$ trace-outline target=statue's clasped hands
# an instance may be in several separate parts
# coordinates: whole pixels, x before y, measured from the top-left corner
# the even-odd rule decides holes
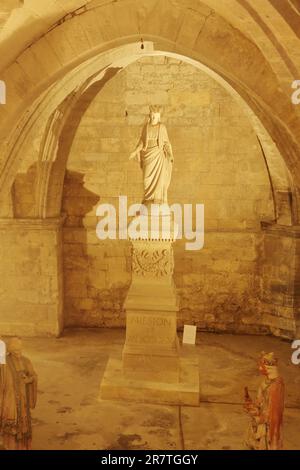
[[[136,150],[130,154],[129,160],[137,160],[138,158],[138,153]]]
[[[29,384],[33,383],[34,379],[34,377],[32,376],[26,375],[28,374],[23,373],[21,376],[22,379],[25,384]]]
[[[253,416],[257,416],[258,414],[258,408],[256,404],[251,400],[246,400],[244,404],[244,409],[246,413]]]

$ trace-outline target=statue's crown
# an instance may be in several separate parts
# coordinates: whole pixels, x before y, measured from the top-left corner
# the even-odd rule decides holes
[[[156,105],[150,105],[149,108],[150,112],[156,113],[160,113],[162,112],[162,108],[160,106]]]
[[[269,353],[262,352],[261,355],[261,361],[265,364],[270,366],[275,365],[277,365],[278,361],[278,359],[273,352]]]

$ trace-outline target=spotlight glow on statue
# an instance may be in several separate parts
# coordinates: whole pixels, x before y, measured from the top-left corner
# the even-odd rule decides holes
[[[143,171],[144,195],[143,204],[168,204],[167,194],[171,179],[173,164],[174,160],[171,143],[170,143],[167,131],[166,126],[160,122],[160,108],[157,106],[150,106],[150,113],[148,122],[144,127],[139,141],[137,147],[131,155],[129,159],[138,161]]]

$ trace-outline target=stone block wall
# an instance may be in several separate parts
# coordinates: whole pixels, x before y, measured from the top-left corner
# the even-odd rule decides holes
[[[62,300],[63,296],[62,275],[62,252],[60,220],[16,219],[0,219],[0,304],[0,329],[1,335],[15,335],[30,336],[57,335],[62,331],[63,323]]]
[[[173,147],[175,159],[172,182],[169,192],[169,203],[203,203],[205,207],[205,245],[201,251],[185,251],[184,242],[177,242],[175,248],[175,280],[180,298],[179,326],[188,321],[194,323],[201,328],[221,331],[263,333],[269,332],[268,321],[264,319],[260,300],[261,280],[261,254],[264,249],[263,235],[260,228],[260,220],[275,218],[268,175],[256,136],[244,112],[229,94],[207,75],[191,66],[173,59],[158,57],[142,59],[122,71],[101,91],[88,108],[81,121],[69,157],[64,189],[62,210],[66,217],[63,234],[64,270],[64,313],[66,326],[125,326],[125,316],[122,306],[131,280],[130,245],[125,241],[98,241],[95,231],[97,222],[96,210],[99,203],[113,203],[117,208],[119,195],[127,195],[129,204],[141,201],[143,193],[141,170],[136,163],[127,161],[136,144],[150,104],[163,105],[162,121],[166,124]]]
[[[292,227],[268,224],[263,224],[264,235],[262,248],[260,269],[261,273],[261,288],[260,295],[262,316],[270,327],[273,334],[280,335],[289,336],[289,332],[299,330],[300,309],[299,308],[300,293],[299,286],[300,280],[299,261],[300,235],[299,227]]]

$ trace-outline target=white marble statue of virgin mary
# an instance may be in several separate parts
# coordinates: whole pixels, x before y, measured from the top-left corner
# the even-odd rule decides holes
[[[174,158],[166,127],[160,120],[161,115],[159,106],[150,106],[150,112],[148,121],[144,127],[138,144],[135,150],[130,156],[130,160],[134,159],[138,161],[143,171],[144,195],[143,204],[168,204],[167,193],[170,183]]]

